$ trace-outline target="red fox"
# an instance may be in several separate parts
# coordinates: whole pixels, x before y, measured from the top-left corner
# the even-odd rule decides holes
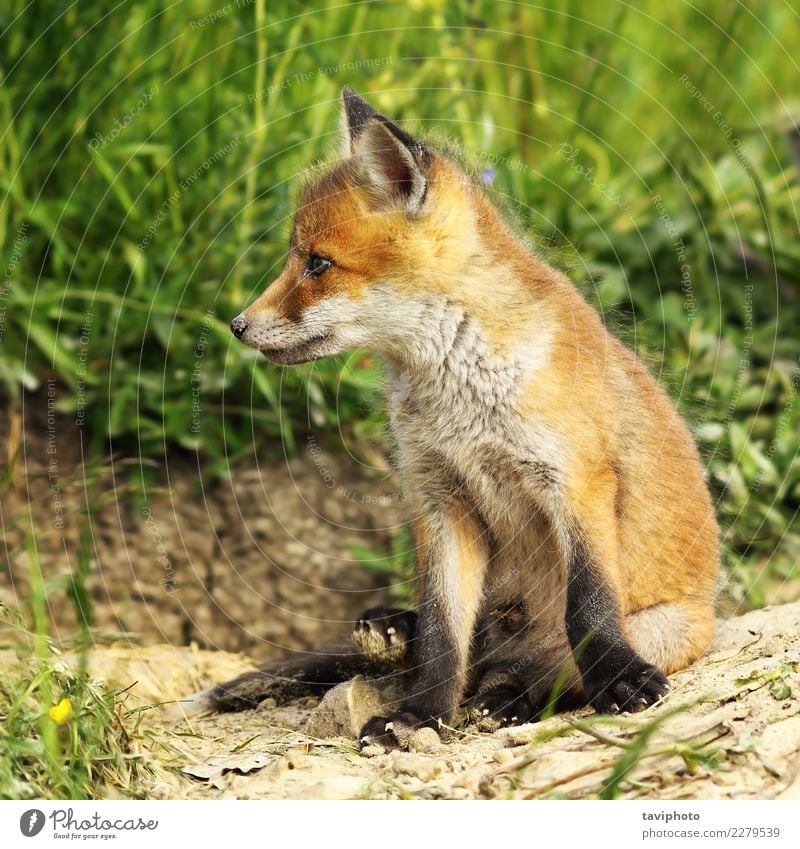
[[[344,154],[303,190],[295,216],[286,266],[276,281],[230,325],[235,336],[276,363],[289,365],[364,347],[376,351],[386,363],[391,427],[401,479],[411,508],[419,596],[417,612],[379,611],[357,625],[359,649],[328,651],[285,662],[217,687],[206,701],[221,710],[254,705],[282,680],[290,693],[321,690],[358,672],[369,659],[385,668],[405,663],[405,696],[394,712],[368,721],[361,734],[361,745],[402,746],[413,729],[447,723],[464,700],[501,721],[526,721],[547,705],[556,689],[603,712],[635,711],[653,704],[669,690],[666,675],[689,665],[706,650],[714,630],[714,600],[719,566],[718,529],[695,444],[675,408],[635,355],[611,334],[568,280],[526,248],[476,182],[453,159],[405,132],[348,88],[343,90]],[[364,651],[367,630],[381,646],[401,648],[396,654]]]

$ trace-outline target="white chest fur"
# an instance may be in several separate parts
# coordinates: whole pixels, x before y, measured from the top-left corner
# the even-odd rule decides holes
[[[419,366],[395,367],[390,370],[390,402],[391,424],[398,448],[398,459],[408,487],[428,497],[461,497],[473,505],[497,537],[523,534],[533,505],[545,506],[555,498],[564,473],[565,462],[556,433],[522,414],[521,398],[534,372],[544,367],[547,361],[547,341],[534,341],[517,347],[509,356],[499,356],[492,352],[480,325],[455,307],[441,313],[436,334],[428,337],[426,356]],[[436,491],[444,486],[452,492]]]

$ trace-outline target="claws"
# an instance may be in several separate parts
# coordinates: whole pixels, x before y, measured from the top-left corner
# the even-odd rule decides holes
[[[598,713],[614,714],[639,712],[655,704],[663,698],[670,688],[667,678],[655,667],[640,659],[634,659],[621,671],[610,677],[600,686],[585,682],[590,703]],[[591,677],[602,679],[601,673]]]
[[[419,728],[425,726],[435,727],[433,720],[425,721],[407,711],[395,713],[390,717],[373,717],[363,727],[359,736],[359,744],[362,749],[374,745],[381,746],[387,750],[408,748],[408,740],[412,733]],[[440,719],[437,724],[441,725]]]
[[[479,730],[491,732],[503,726],[521,724],[530,720],[533,712],[527,695],[514,686],[503,685],[489,689],[480,694],[472,704],[467,706],[470,718]]]
[[[410,644],[413,639],[417,616],[415,612],[381,607],[377,607],[364,612],[354,625],[352,636],[353,641],[364,654],[375,659],[396,665],[407,663],[410,650]]]

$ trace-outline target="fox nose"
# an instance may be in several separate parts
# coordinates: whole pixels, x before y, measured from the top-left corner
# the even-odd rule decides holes
[[[231,321],[230,326],[231,331],[237,339],[241,339],[247,329],[248,324],[245,318],[241,314]]]

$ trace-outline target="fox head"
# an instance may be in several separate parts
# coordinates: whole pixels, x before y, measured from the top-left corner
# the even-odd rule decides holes
[[[454,161],[419,141],[379,113],[351,89],[343,89],[343,156],[302,191],[294,219],[286,264],[280,276],[230,324],[234,336],[278,364],[294,364],[365,347],[399,360],[408,359],[421,344],[421,336],[432,331],[447,334],[445,306],[470,295],[468,281],[480,260],[489,265],[500,259],[503,226],[478,187]],[[491,292],[472,292],[486,306],[491,306]],[[497,218],[495,227],[486,229],[489,218]]]

